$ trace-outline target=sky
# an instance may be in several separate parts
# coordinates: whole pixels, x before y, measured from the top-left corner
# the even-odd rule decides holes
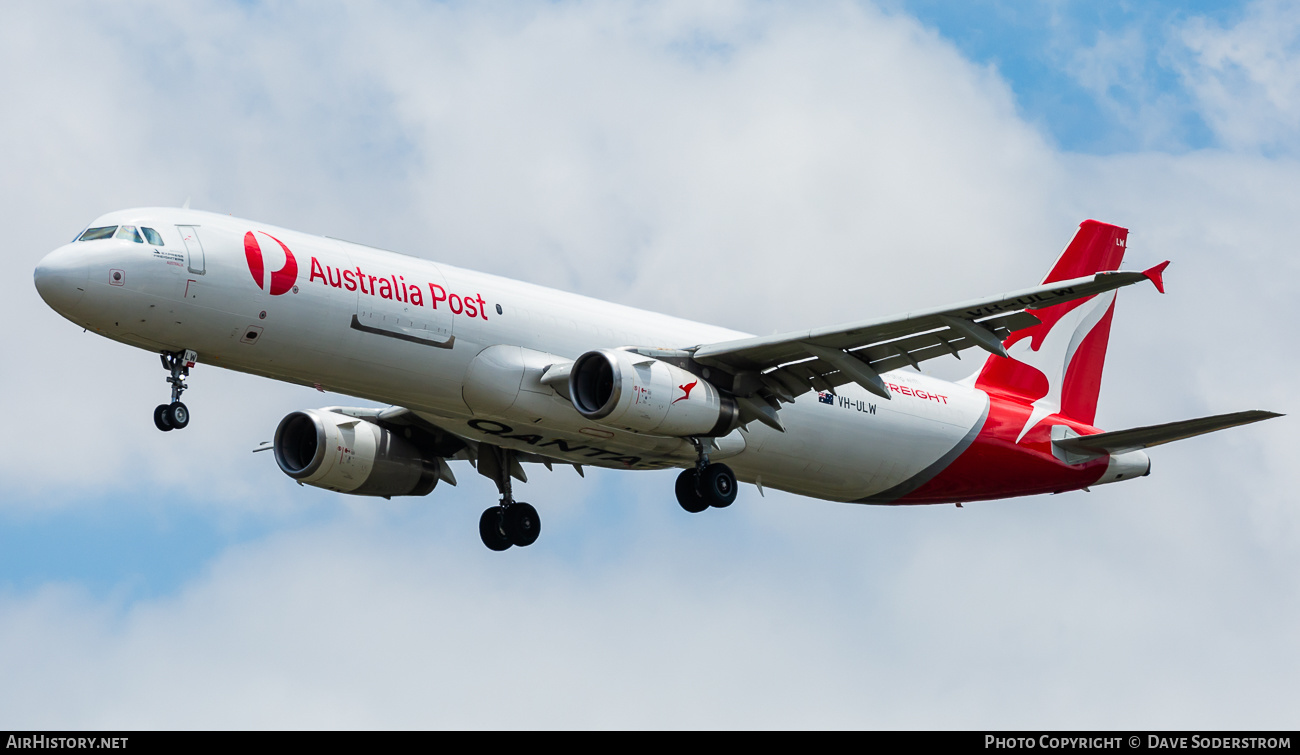
[[[82,332],[43,305],[30,281],[35,263],[105,211],[140,206],[191,206],[350,240],[760,334],[881,316],[1036,284],[1085,217],[1130,227],[1128,264],[1137,270],[1168,258],[1167,296],[1136,286],[1120,294],[1097,422],[1110,430],[1257,407],[1294,415],[1300,177],[1300,8],[1284,2],[1196,3],[971,2],[665,3],[14,2],[0,6],[0,191],[7,233],[0,261],[4,405],[13,430],[0,457],[0,728],[958,728],[1297,729],[1300,720],[1300,530],[1293,416],[1153,449],[1151,477],[1083,492],[955,506],[895,508],[836,504],[745,486],[733,507],[689,516],[672,499],[673,472],[534,471],[516,494],[540,509],[544,531],[535,546],[492,554],[479,543],[475,524],[496,488],[467,467],[425,499],[363,500],[296,485],[255,448],[291,410],[363,402],[199,365],[185,397],[194,417],[185,432],[158,434],[150,414],[168,391],[156,356]],[[954,379],[976,368],[970,359],[925,368]]]

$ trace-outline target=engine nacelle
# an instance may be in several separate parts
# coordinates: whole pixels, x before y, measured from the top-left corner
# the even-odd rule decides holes
[[[437,460],[426,460],[412,444],[395,434],[367,421],[325,410],[306,410],[289,414],[279,423],[274,438],[274,456],[282,471],[299,482],[343,493],[378,496],[424,495],[432,491],[438,480]]]
[[[636,432],[678,437],[693,436],[721,437],[728,434],[739,425],[739,413],[735,400],[720,393],[715,386],[690,372],[664,361],[620,350],[601,349],[585,353],[575,361],[569,376],[569,395],[575,408],[586,418],[606,425]]]

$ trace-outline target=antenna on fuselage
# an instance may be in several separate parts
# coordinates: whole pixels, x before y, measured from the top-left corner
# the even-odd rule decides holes
[[[181,209],[186,209],[186,210],[190,209],[191,197],[187,197]]]

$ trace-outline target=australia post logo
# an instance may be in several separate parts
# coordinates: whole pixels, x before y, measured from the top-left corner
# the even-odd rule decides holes
[[[256,233],[249,231],[244,235],[244,247],[249,270],[258,287],[274,296],[285,294],[292,289],[298,279],[298,264],[294,255],[284,243],[269,234],[260,231]],[[284,263],[279,269],[270,271],[268,282],[267,263],[257,236],[258,234],[275,243],[283,251]]]
[[[480,293],[452,293],[438,283],[409,281],[404,276],[390,272],[371,274],[359,266],[347,269],[332,267],[311,256],[308,265],[308,286],[319,281],[322,285],[420,307],[426,306],[423,285],[428,285],[428,308],[438,311],[440,303],[453,314],[488,319],[487,304]],[[293,252],[280,240],[263,231],[248,231],[244,237],[244,247],[249,270],[257,286],[272,296],[279,296],[294,290],[299,278],[299,264]],[[689,394],[691,385],[681,387]],[[279,265],[278,269],[267,269]]]

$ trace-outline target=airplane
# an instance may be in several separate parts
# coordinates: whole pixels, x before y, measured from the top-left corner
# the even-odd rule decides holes
[[[198,362],[379,402],[388,408],[327,407],[290,412],[263,446],[292,480],[341,493],[383,497],[428,495],[439,483],[456,484],[451,462],[465,462],[495,482],[501,499],[480,516],[480,538],[493,551],[533,544],[542,526],[536,507],[514,498],[513,482],[528,480],[524,464],[640,470],[680,468],[674,495],[691,514],[732,505],[740,482],[831,501],[891,505],[957,503],[1078,490],[1149,475],[1148,447],[1282,415],[1258,409],[1104,433],[1093,424],[1118,289],[1147,281],[1163,294],[1166,261],[1142,271],[1121,271],[1128,230],[1093,220],[1084,221],[1039,286],[905,314],[760,337],[361,245],[187,208],[131,209],[108,213],[42,259],[33,273],[37,291],[51,308],[80,327],[160,356],[172,397],[153,412],[159,431],[183,430],[191,419],[181,397]],[[972,349],[988,353],[979,371],[952,383],[923,373],[920,363]]]

